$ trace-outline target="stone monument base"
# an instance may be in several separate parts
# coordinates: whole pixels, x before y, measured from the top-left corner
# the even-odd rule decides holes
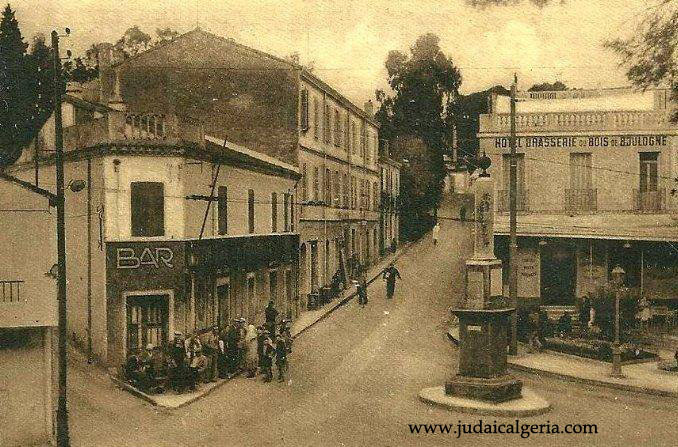
[[[521,398],[522,381],[507,374],[499,376],[488,378],[469,377],[460,375],[456,375],[445,384],[445,394],[476,400],[494,403],[500,403]]]
[[[524,417],[540,415],[546,413],[551,409],[551,405],[529,388],[524,387],[520,398],[501,403],[494,403],[454,396],[445,393],[445,387],[441,386],[422,389],[419,394],[419,398],[426,403],[442,407],[455,412],[460,412],[478,415],[487,415],[505,417]]]

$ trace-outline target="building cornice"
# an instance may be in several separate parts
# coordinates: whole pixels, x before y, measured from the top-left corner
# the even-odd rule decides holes
[[[311,148],[300,143],[299,146],[302,149],[315,155],[325,158],[325,157],[333,161],[348,165],[353,169],[359,169],[364,171],[378,176],[380,170],[368,168],[360,165],[350,163],[350,161],[344,160],[340,158],[330,154]]]
[[[236,158],[228,154],[221,154],[214,151],[208,151],[195,143],[186,142],[170,143],[161,143],[118,141],[113,141],[84,148],[71,150],[64,153],[64,162],[74,162],[94,158],[99,158],[111,155],[168,157],[177,157],[246,169],[268,175],[274,175],[294,180],[298,180],[302,175],[296,170],[278,166],[249,157]],[[11,167],[6,171],[11,172],[33,170],[36,165],[35,161],[28,161]],[[55,158],[53,154],[39,159],[38,166],[50,166],[55,164]]]

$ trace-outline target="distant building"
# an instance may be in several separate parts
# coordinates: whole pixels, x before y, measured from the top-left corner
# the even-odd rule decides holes
[[[671,107],[668,90],[657,89],[640,92],[629,89],[602,89],[520,93],[517,104],[517,173],[518,295],[524,305],[543,305],[554,311],[572,309],[577,300],[608,280],[611,271],[617,264],[625,269],[627,286],[638,288],[643,295],[658,302],[675,304],[678,297],[678,213],[678,164],[678,126],[670,121]],[[498,255],[507,260],[510,118],[508,97],[493,95],[491,114],[480,115],[480,151],[485,151],[492,160],[491,172],[495,180],[498,212],[495,225]]]
[[[394,250],[399,242],[400,220],[400,174],[401,164],[390,157],[387,145],[380,156],[381,182],[381,209],[380,224],[381,228],[380,249],[382,253],[385,251]]]
[[[295,317],[300,310],[297,287],[299,238],[297,217],[293,215],[292,194],[301,174],[296,166],[204,133],[174,115],[137,112],[115,97],[105,105],[88,102],[69,93],[64,100],[65,181],[85,180],[89,187],[79,192],[66,191],[68,298],[69,336],[86,351],[91,343],[93,356],[109,366],[120,366],[127,354],[150,343],[161,344],[172,338],[174,332],[198,333],[217,325],[224,328],[233,318],[244,317],[255,324],[264,322],[263,309],[272,299],[283,317]],[[54,238],[53,217],[44,198],[37,200],[35,213],[0,213],[1,227],[15,229],[10,239],[1,243],[14,274],[6,279],[22,281],[22,295],[28,302],[55,301],[54,281],[46,281],[44,274],[56,260],[56,254],[50,248]],[[55,137],[51,117],[31,146],[9,173],[53,191],[55,182],[54,153],[46,151]],[[16,185],[0,180],[0,193],[8,208],[25,208],[24,195],[15,195]]]

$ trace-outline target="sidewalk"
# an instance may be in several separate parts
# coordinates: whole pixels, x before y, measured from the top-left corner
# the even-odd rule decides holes
[[[291,336],[295,338],[327,316],[334,310],[348,302],[356,295],[356,291],[355,286],[351,285],[341,293],[339,297],[328,303],[319,309],[315,310],[302,312],[293,323],[291,329]],[[380,276],[382,271],[390,262],[394,262],[409,250],[412,245],[412,241],[395,250],[397,251],[386,256],[368,269],[367,274],[368,285]]]
[[[133,395],[142,399],[156,406],[169,409],[174,409],[182,407],[191,403],[209,394],[230,380],[231,379],[219,379],[214,382],[201,384],[194,392],[177,393],[169,390],[167,392],[159,394],[147,394],[134,387],[125,381],[113,375],[109,375],[111,380],[118,387],[127,391]]]
[[[528,353],[519,348],[519,355],[508,357],[509,368],[539,375],[544,375],[586,384],[662,396],[678,397],[678,373],[664,371],[658,368],[657,362],[652,362],[628,365],[622,367],[623,374],[627,377],[622,379],[610,377],[611,363],[587,359],[576,356],[549,351],[538,353]],[[458,343],[460,329],[456,326],[449,329],[447,335],[453,342]],[[660,356],[664,359],[672,358],[673,353],[669,351],[659,351]]]
[[[203,384],[194,392],[177,394],[171,391],[161,394],[147,394],[137,389],[114,375],[110,373],[110,379],[115,385],[156,406],[169,409],[175,409],[185,406],[209,394],[231,379],[220,379],[215,382]],[[303,312],[294,322],[291,329],[292,338],[295,338],[307,329],[314,325],[340,306],[351,300],[356,295],[355,288],[352,286],[343,291],[340,297],[334,300],[317,310]],[[367,274],[368,282],[372,282],[378,278],[382,271],[390,262],[394,262],[408,250],[412,243],[408,243],[394,253],[386,256],[376,264],[369,268]]]

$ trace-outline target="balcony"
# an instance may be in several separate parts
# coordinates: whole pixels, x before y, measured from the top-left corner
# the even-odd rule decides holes
[[[111,111],[104,117],[64,128],[64,147],[66,151],[94,146],[102,143],[119,142],[135,142],[152,144],[156,143],[177,144],[182,141],[201,143],[204,133],[200,124],[191,122],[176,115]]]
[[[565,207],[567,211],[578,212],[588,212],[597,210],[597,189],[565,189]]]
[[[634,209],[637,211],[647,213],[656,213],[664,211],[666,208],[666,196],[664,188],[660,188],[654,191],[644,191],[633,189]]]
[[[670,128],[670,116],[667,112],[647,111],[612,111],[608,112],[581,112],[519,113],[516,117],[516,132],[567,131],[602,130],[658,130]],[[510,133],[510,114],[485,114],[480,116],[480,127],[482,133]]]
[[[0,280],[0,328],[23,327],[56,326],[56,291],[55,287],[46,294],[40,294],[42,298],[40,302],[36,302],[30,298],[25,281],[19,280]],[[30,296],[35,296],[35,293],[31,293]]]
[[[497,210],[500,212],[509,212],[509,190],[499,190],[497,197]],[[517,193],[516,200],[516,208],[518,212],[523,212],[528,210],[528,197],[527,190],[521,190],[519,189]]]

